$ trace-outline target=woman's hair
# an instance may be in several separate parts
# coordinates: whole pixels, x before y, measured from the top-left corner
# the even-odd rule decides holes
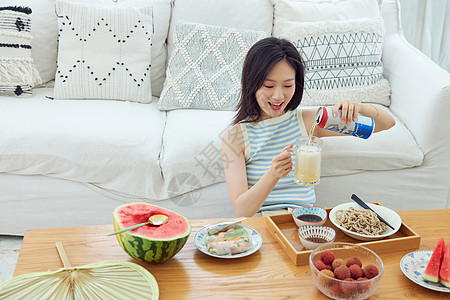
[[[237,112],[233,120],[232,125],[236,124],[242,121],[247,122],[253,122],[259,120],[261,114],[261,110],[257,102],[255,95],[256,91],[262,86],[268,74],[274,65],[281,60],[285,60],[295,71],[295,91],[291,100],[285,110],[295,110],[299,105],[303,96],[304,78],[304,63],[298,51],[292,43],[284,39],[272,37],[268,37],[257,42],[252,46],[248,52],[244,62],[241,82],[242,86],[240,99],[237,108]]]

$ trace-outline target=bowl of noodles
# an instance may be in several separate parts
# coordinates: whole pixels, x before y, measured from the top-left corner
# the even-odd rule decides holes
[[[330,221],[339,229],[349,236],[355,239],[365,241],[369,241],[381,239],[395,234],[401,228],[402,221],[399,215],[394,211],[383,206],[367,203],[367,205],[388,222],[394,229],[389,228],[387,225],[380,221],[376,215],[372,211],[362,208],[359,204],[352,202],[341,204],[332,209],[329,214]]]

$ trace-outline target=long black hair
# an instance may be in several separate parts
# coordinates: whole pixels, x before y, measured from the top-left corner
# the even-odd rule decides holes
[[[251,47],[246,56],[243,67],[241,82],[241,96],[237,108],[237,112],[233,120],[232,125],[242,122],[253,122],[258,120],[261,116],[261,110],[257,102],[255,95],[256,91],[262,86],[268,74],[274,65],[281,60],[285,60],[295,71],[295,93],[285,109],[286,111],[296,109],[299,105],[303,96],[304,78],[304,63],[298,51],[292,43],[284,39],[272,37],[268,37],[257,42]]]

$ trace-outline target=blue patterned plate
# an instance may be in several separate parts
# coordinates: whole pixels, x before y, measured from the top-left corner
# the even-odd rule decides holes
[[[427,281],[422,278],[422,275],[428,263],[433,252],[432,250],[423,250],[419,251],[412,252],[404,256],[401,261],[400,264],[401,269],[405,276],[415,283],[432,290],[443,292],[450,292],[450,289],[439,283],[435,283]]]
[[[207,235],[207,229],[208,228],[204,227],[197,232],[194,237],[194,243],[198,250],[208,255],[219,258],[238,258],[247,256],[252,254],[260,248],[262,244],[262,238],[260,234],[252,228],[242,225],[242,226],[248,233],[251,239],[253,244],[252,248],[244,252],[237,254],[231,255],[219,255],[213,254],[209,252],[206,246],[205,239]]]

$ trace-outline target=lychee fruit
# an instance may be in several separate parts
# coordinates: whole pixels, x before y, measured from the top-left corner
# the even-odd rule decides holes
[[[346,278],[344,281],[344,282],[341,287],[342,288],[342,292],[347,295],[351,295],[356,291],[358,286],[354,279],[352,278]]]
[[[335,275],[334,274],[331,270],[325,269],[321,271],[320,272],[330,277],[335,278]]]
[[[326,269],[326,265],[320,260],[316,260],[318,261],[314,262],[314,266],[320,271]]]
[[[371,264],[370,265],[366,265],[363,269],[364,275],[367,279],[370,279],[378,275],[379,273],[379,271],[377,267]]]
[[[359,286],[360,290],[364,292],[364,291],[368,290],[371,284],[366,277],[361,277],[356,280],[357,281],[362,283],[359,283]]]
[[[344,265],[342,265],[334,269],[335,278],[343,280],[350,277],[351,275],[350,271],[348,267]]]
[[[329,292],[330,290],[330,294],[334,297],[340,297],[341,291],[341,289],[340,284],[336,284],[331,286]]]
[[[365,277],[360,277],[356,280],[359,281],[364,281],[369,280]]]
[[[361,277],[363,277],[363,271],[360,266],[356,264],[352,264],[349,268],[351,276],[351,278],[355,279],[355,280]]]
[[[335,258],[335,257],[333,252],[329,250],[324,250],[320,255],[320,259],[326,264],[331,265]]]
[[[333,280],[327,277],[328,276],[330,277],[333,278],[335,277],[333,272],[329,270],[325,269],[319,272],[327,275],[327,276],[321,276],[321,274],[318,275],[319,279],[319,280],[322,284],[327,285]]]
[[[360,260],[356,257],[353,257],[349,258],[346,262],[346,266],[349,267],[354,264],[356,264],[361,268],[362,268],[362,264]]]
[[[332,271],[333,271],[333,269],[331,265],[325,265],[326,269]]]
[[[335,259],[332,264],[332,268],[335,269],[340,266],[344,264],[344,263],[343,259],[337,258],[339,259]]]

